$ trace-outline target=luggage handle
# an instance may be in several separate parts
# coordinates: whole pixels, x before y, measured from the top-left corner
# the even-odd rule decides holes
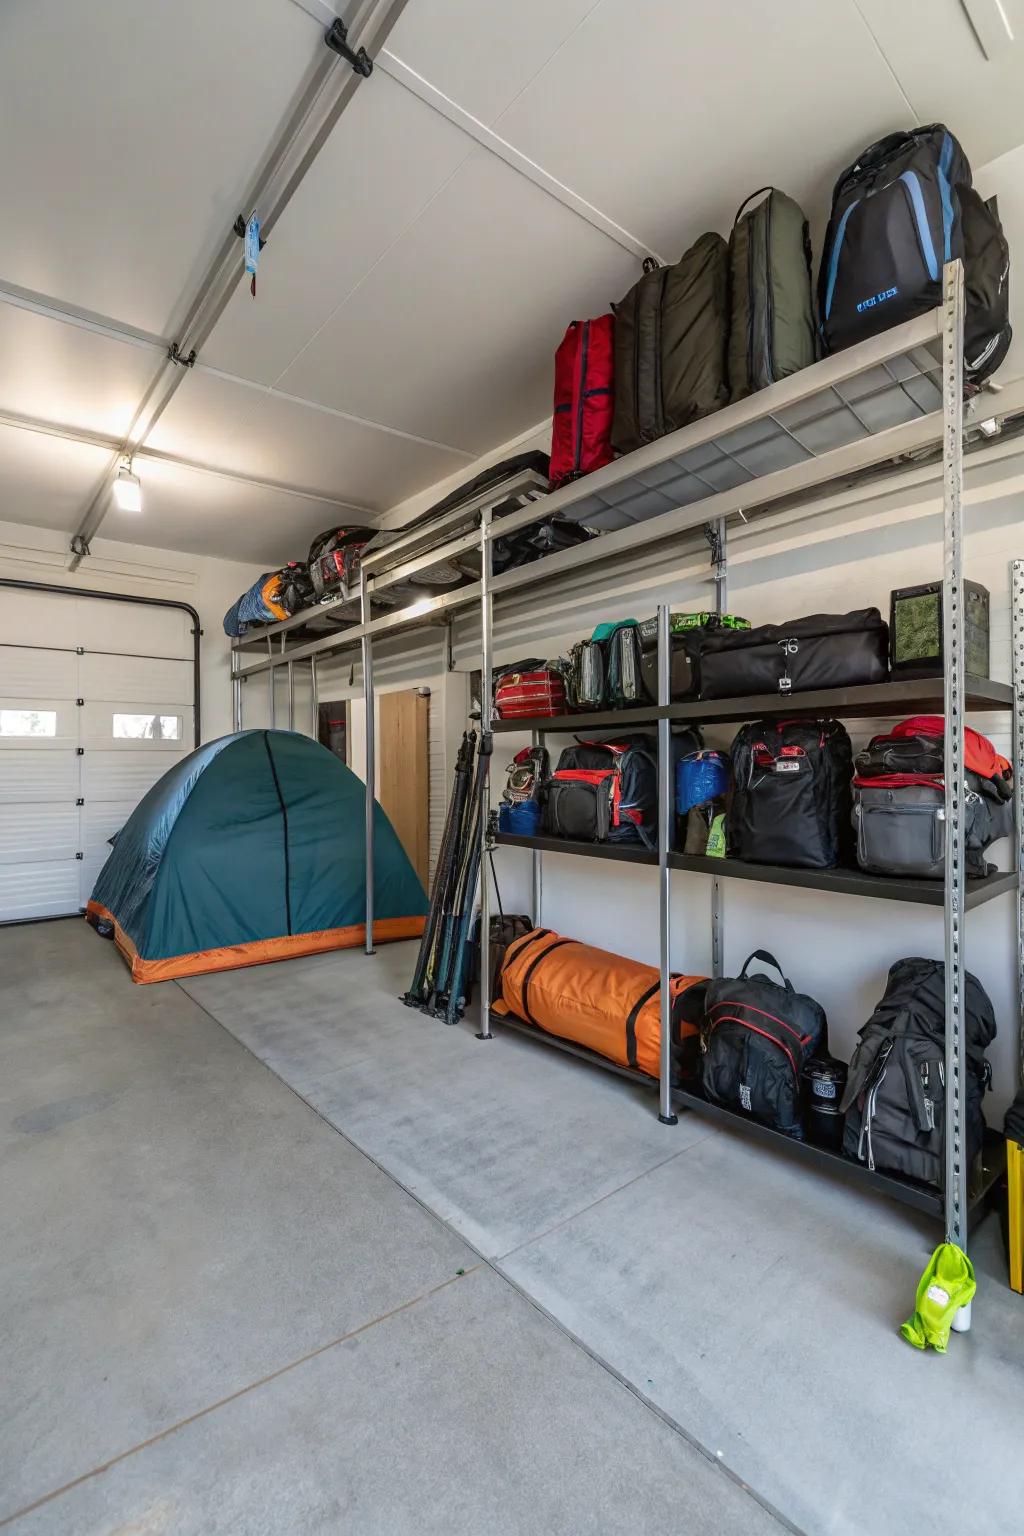
[[[771,953],[759,948],[749,955],[740,973],[741,978],[746,977],[748,967],[753,960],[760,960],[768,964],[777,970],[784,983],[786,990],[790,992],[794,990],[790,981],[785,975],[778,961]]]
[[[769,185],[760,188],[748,195],[740,205],[734,218],[733,227],[738,222],[746,206],[756,197],[766,192],[771,193],[777,189],[773,186]]]

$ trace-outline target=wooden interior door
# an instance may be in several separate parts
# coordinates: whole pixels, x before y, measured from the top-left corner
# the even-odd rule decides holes
[[[379,699],[379,799],[424,886],[428,885],[429,865],[429,695],[412,690],[382,694]]]

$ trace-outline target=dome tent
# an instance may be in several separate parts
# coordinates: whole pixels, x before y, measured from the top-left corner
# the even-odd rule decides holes
[[[365,785],[337,757],[309,737],[281,730],[248,730],[208,743],[169,770],[141,801],[118,836],[87,905],[86,916],[99,929],[108,923],[136,982],[158,981],[358,945],[365,940]],[[375,940],[414,938],[422,932],[427,905],[423,887],[382,808],[375,806]]]

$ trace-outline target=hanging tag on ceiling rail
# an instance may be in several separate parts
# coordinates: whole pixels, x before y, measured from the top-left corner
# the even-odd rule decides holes
[[[253,299],[256,294],[256,275],[260,254],[260,225],[256,210],[253,211],[245,227],[244,246],[245,272],[251,277],[250,289]]]

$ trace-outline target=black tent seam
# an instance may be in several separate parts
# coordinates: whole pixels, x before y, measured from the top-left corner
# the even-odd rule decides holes
[[[287,932],[290,937],[293,933],[290,894],[290,858],[288,812],[281,788],[275,763],[269,740],[269,733],[264,731],[264,741],[282,816],[284,837],[285,902],[286,908]]]

